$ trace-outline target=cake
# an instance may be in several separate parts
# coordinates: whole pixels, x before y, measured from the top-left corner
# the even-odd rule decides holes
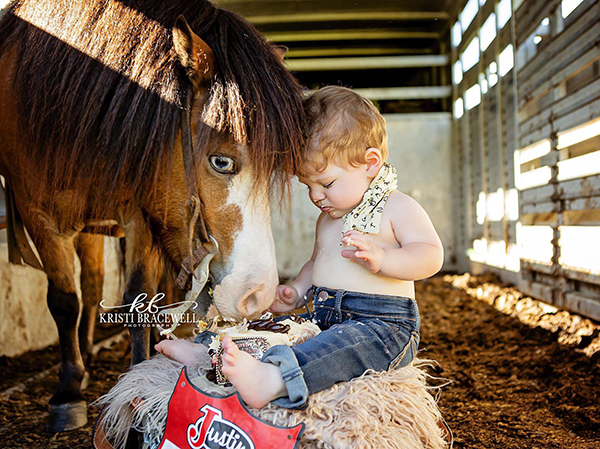
[[[214,322],[208,329],[216,334],[209,346],[208,353],[212,356],[213,372],[208,375],[209,379],[219,384],[225,384],[229,382],[221,370],[222,341],[227,335],[235,342],[239,349],[248,353],[259,360],[270,347],[277,345],[295,346],[320,333],[319,327],[312,322],[295,315],[280,321],[274,321],[271,314],[266,314],[258,320],[250,321],[245,320],[241,323],[237,324],[227,321]]]

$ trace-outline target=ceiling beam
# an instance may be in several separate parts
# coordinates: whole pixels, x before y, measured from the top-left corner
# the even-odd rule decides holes
[[[378,40],[401,39],[437,39],[441,36],[437,32],[425,31],[405,31],[381,29],[371,29],[359,30],[354,29],[350,30],[332,30],[316,31],[312,30],[304,31],[280,32],[265,33],[269,39],[275,42],[302,42],[325,41],[350,40]]]
[[[360,21],[380,21],[441,20],[448,20],[448,14],[444,11],[342,11],[338,12],[334,11],[325,11],[321,12],[301,12],[289,14],[258,15],[245,17],[255,25],[260,25],[284,23],[321,22]]]
[[[402,11],[446,11],[444,0],[329,0],[215,0],[211,0],[225,8],[242,13],[246,17],[251,16],[268,15],[274,12],[281,14],[286,13],[314,12],[326,10],[343,12],[350,10],[372,11],[377,10]]]
[[[355,48],[349,47],[343,48],[330,47],[326,48],[299,48],[297,49],[291,48],[285,57],[290,58],[324,57],[339,56],[358,56],[365,55],[369,56],[382,55],[416,54],[432,53],[432,48],[413,48],[399,47],[387,48],[379,47],[371,48],[367,47]]]
[[[373,101],[388,100],[403,100],[426,99],[433,99],[448,98],[451,96],[452,86],[418,86],[416,87],[397,87],[375,88],[355,88],[353,91]],[[316,91],[310,91],[311,93]]]
[[[381,88],[364,88],[352,89],[356,92],[373,101],[384,100],[402,100],[425,99],[432,99],[449,98],[451,95],[451,86],[425,86],[421,87],[403,87]]]
[[[344,58],[322,58],[300,59],[286,59],[285,62],[287,68],[292,71],[322,71],[378,69],[406,68],[417,67],[439,67],[448,65],[449,59],[447,55],[412,55],[408,56],[392,56],[370,57]]]

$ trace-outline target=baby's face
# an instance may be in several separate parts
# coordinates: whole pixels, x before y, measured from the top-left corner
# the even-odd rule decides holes
[[[300,182],[304,183],[309,188],[309,197],[314,204],[332,218],[340,218],[353,209],[361,202],[362,198],[370,183],[370,179],[367,172],[368,168],[367,164],[362,164],[357,167],[348,166],[343,167],[334,163],[329,163],[325,171],[300,178]]]

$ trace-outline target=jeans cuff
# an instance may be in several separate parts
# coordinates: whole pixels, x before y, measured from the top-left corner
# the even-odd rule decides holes
[[[289,396],[276,399],[272,402],[278,406],[289,409],[303,409],[307,407],[309,394],[302,370],[299,365],[296,355],[290,347],[283,345],[275,345],[268,349],[262,357],[261,362],[270,363],[279,367],[284,382]]]
[[[213,339],[217,334],[213,332],[209,331],[204,331],[199,334],[195,337],[194,343],[201,344],[208,346],[210,345]]]

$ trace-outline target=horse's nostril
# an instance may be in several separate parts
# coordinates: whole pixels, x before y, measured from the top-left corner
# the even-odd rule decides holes
[[[263,288],[258,288],[249,294],[241,300],[238,304],[237,310],[243,317],[252,318],[258,317],[266,307],[264,306],[265,292]]]

